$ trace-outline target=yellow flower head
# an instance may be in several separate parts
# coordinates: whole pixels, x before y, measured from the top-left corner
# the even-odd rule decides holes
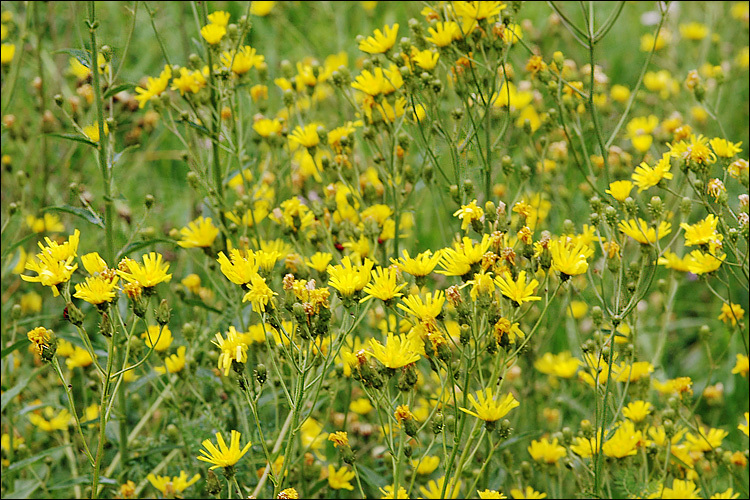
[[[462,205],[460,209],[456,211],[453,215],[458,217],[462,222],[461,230],[467,231],[474,221],[482,221],[484,216],[484,210],[476,205],[476,200],[472,200],[468,205]]]
[[[403,295],[400,291],[406,286],[406,283],[397,284],[397,270],[393,267],[383,268],[377,265],[376,269],[371,272],[372,276],[372,280],[364,289],[366,296],[359,301],[364,302],[372,298],[377,298],[384,301],[388,301]]]
[[[656,186],[663,179],[672,179],[674,175],[670,172],[671,166],[670,157],[670,153],[665,153],[659,161],[654,167],[649,166],[646,162],[642,162],[634,171],[632,178],[638,188],[639,193],[653,186]]]
[[[247,285],[249,291],[243,296],[243,302],[251,302],[253,311],[260,313],[265,311],[269,302],[277,293],[270,289],[266,283],[266,279],[257,274],[255,274]]]
[[[551,269],[559,272],[563,275],[563,279],[567,279],[567,277],[585,273],[588,269],[588,264],[587,259],[593,255],[593,250],[581,240],[574,244],[569,244],[565,238],[553,240],[549,243],[549,248],[552,259]]]
[[[313,148],[319,144],[320,140],[317,130],[317,124],[309,124],[304,127],[297,126],[293,132],[289,136],[290,143],[295,143],[306,148]]]
[[[167,325],[161,327],[153,325],[148,327],[148,331],[141,334],[141,336],[148,347],[160,352],[167,350],[173,341],[173,337]]]
[[[398,308],[415,317],[420,321],[424,322],[433,320],[441,314],[443,305],[445,301],[445,295],[442,290],[438,290],[434,293],[428,292],[425,296],[424,302],[419,295],[410,295],[403,299],[403,304],[398,304]]]
[[[645,401],[639,400],[629,403],[627,407],[623,408],[623,415],[628,419],[633,422],[640,422],[644,420],[650,413],[653,405]]]
[[[209,23],[220,26],[225,27],[228,25],[230,17],[229,13],[225,11],[216,11],[208,15],[208,19]]]
[[[739,304],[733,304],[735,303],[727,304],[722,304],[721,313],[718,318],[720,320],[727,324],[731,323],[734,327],[739,320],[743,319],[745,311]]]
[[[230,446],[228,448],[220,433],[216,433],[218,448],[208,439],[203,441],[202,446],[207,450],[199,450],[203,455],[196,458],[199,460],[214,464],[209,470],[219,467],[227,467],[235,465],[240,459],[250,448],[251,444],[249,441],[240,451],[240,440],[241,434],[235,430],[231,430]]]
[[[462,411],[478,418],[486,422],[494,422],[504,417],[512,409],[521,405],[511,393],[506,394],[502,399],[498,400],[493,399],[491,387],[477,392],[477,399],[472,395],[467,396],[476,412],[463,408],[458,408]]]
[[[630,194],[634,186],[631,181],[624,180],[622,181],[617,181],[610,183],[609,188],[605,192],[610,195],[618,201],[623,202]]]
[[[114,300],[116,296],[116,290],[120,289],[117,285],[118,277],[114,275],[111,279],[103,275],[100,275],[86,278],[85,284],[76,284],[75,287],[76,292],[73,296],[81,299],[91,304],[96,305]]]
[[[558,444],[558,439],[554,438],[551,442],[546,438],[544,438],[539,441],[533,440],[527,449],[529,453],[535,461],[550,464],[555,464],[568,453],[566,449]]]
[[[374,36],[370,36],[359,42],[359,49],[370,54],[376,54],[385,53],[395,45],[399,27],[398,23],[391,26],[385,26],[382,32],[379,28],[374,31]]]
[[[161,374],[168,373],[176,373],[181,371],[184,367],[186,363],[186,346],[180,346],[177,351],[178,352],[167,357],[164,359],[165,367],[159,366],[155,367],[156,372]]]
[[[214,45],[219,43],[226,33],[226,27],[221,25],[213,24],[209,24],[201,28],[201,35],[209,44]]]
[[[157,476],[152,473],[147,475],[147,479],[153,487],[160,491],[166,497],[173,497],[180,494],[186,489],[200,479],[200,474],[196,474],[188,480],[187,473],[184,471],[180,471],[180,475],[171,478],[168,476]]]
[[[748,356],[743,354],[736,354],[736,363],[732,370],[732,374],[740,374],[744,377],[747,377],[750,370],[750,364]]]
[[[511,275],[507,271],[503,277],[496,277],[496,283],[503,294],[518,306],[522,305],[525,302],[538,301],[542,298],[533,295],[535,290],[539,283],[536,279],[533,279],[526,285],[526,271],[521,271],[518,276],[517,280],[514,281]]]
[[[187,227],[183,227],[180,232],[182,240],[177,244],[184,248],[198,248],[211,247],[220,230],[214,226],[211,218],[205,218],[201,216],[189,223]]]
[[[395,369],[402,367],[420,360],[419,348],[414,343],[411,337],[403,335],[395,336],[389,332],[387,338],[385,347],[378,341],[374,339],[370,339],[369,343],[372,356],[379,360],[385,367]]]
[[[432,272],[439,261],[441,257],[442,253],[439,251],[434,254],[429,250],[426,251],[419,254],[414,258],[410,257],[408,252],[405,248],[403,251],[403,256],[397,260],[391,259],[391,262],[399,267],[403,271],[415,277],[422,277],[426,276]]]
[[[354,488],[350,481],[355,478],[355,473],[346,466],[342,467],[338,470],[332,465],[328,465],[328,483],[329,487],[335,490],[344,489],[352,491]]]
[[[162,94],[167,88],[172,75],[172,69],[167,65],[166,65],[158,78],[148,77],[147,81],[147,85],[145,89],[141,87],[136,87],[136,94],[135,98],[139,103],[139,108],[143,108],[147,102],[153,98]]]
[[[118,275],[130,283],[136,283],[144,288],[148,288],[153,287],[162,282],[167,282],[171,280],[172,275],[167,273],[170,264],[162,263],[163,255],[153,252],[142,257],[143,265],[131,260],[125,265],[126,269],[121,269],[117,271]]]
[[[640,243],[644,245],[652,244],[671,233],[671,224],[664,221],[661,222],[658,229],[658,236],[655,228],[648,226],[647,222],[642,219],[638,218],[638,220],[631,219],[628,221],[621,221],[618,226],[621,232],[625,234]]]

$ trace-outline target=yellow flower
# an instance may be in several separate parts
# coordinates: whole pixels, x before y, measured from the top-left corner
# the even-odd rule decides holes
[[[421,51],[414,46],[412,46],[411,56],[411,60],[417,64],[422,69],[428,71],[434,69],[437,64],[439,57],[439,53],[429,49]]]
[[[349,406],[349,410],[360,415],[365,415],[371,411],[373,407],[368,398],[359,398],[352,401]],[[351,366],[347,364],[344,371],[346,376],[348,376],[346,373],[348,367],[350,375],[351,370]]]
[[[166,263],[162,264],[163,255],[151,251],[148,255],[143,255],[143,265],[132,260],[128,260],[125,266],[117,271],[117,274],[130,283],[136,283],[144,288],[148,288],[153,287],[162,282],[167,282],[171,280],[172,275],[167,273],[170,265]]]
[[[275,119],[262,118],[257,120],[253,124],[253,129],[257,133],[262,137],[267,138],[273,136],[277,136],[281,134],[282,130],[282,125],[280,121]]]
[[[155,488],[161,492],[166,497],[173,497],[180,494],[186,489],[200,479],[200,474],[196,474],[188,481],[187,473],[181,470],[179,476],[175,476],[171,478],[168,476],[157,476],[152,473],[148,474],[146,478],[151,484]]]
[[[371,338],[369,342],[372,355],[382,363],[386,368],[397,369],[420,360],[419,348],[413,342],[411,338],[404,335],[395,336],[389,331],[385,347],[378,341]]]
[[[102,259],[98,252],[92,252],[81,256],[81,261],[84,267],[89,274],[93,276],[100,274],[108,269],[107,263]]]
[[[638,188],[639,193],[651,187],[658,185],[662,179],[672,179],[674,175],[670,172],[671,166],[669,153],[665,153],[659,161],[654,167],[649,166],[646,162],[642,162],[634,171],[632,178]]]
[[[461,38],[461,29],[459,25],[452,21],[448,21],[444,22],[437,22],[434,27],[427,28],[430,36],[426,38],[427,41],[432,43],[438,47],[444,47]]]
[[[534,367],[542,373],[553,376],[563,378],[572,378],[576,373],[581,363],[579,359],[572,357],[570,351],[565,351],[558,354],[553,354],[548,352],[534,362]]]
[[[743,142],[733,143],[725,139],[719,138],[715,138],[710,140],[710,144],[716,155],[722,157],[731,158],[743,151],[739,146],[741,146]]]
[[[229,259],[223,252],[219,252],[218,261],[222,273],[232,282],[239,285],[243,285],[250,282],[253,276],[257,275],[259,266],[255,259],[254,254],[247,251],[244,252],[238,249],[231,249]]]
[[[328,465],[328,483],[329,487],[335,490],[344,489],[352,491],[355,487],[349,482],[355,477],[355,473],[345,466],[338,470],[332,465]]]
[[[667,488],[662,485],[658,491],[648,496],[648,498],[667,499],[700,499],[700,489],[698,489],[693,481],[674,479],[671,488]]]
[[[728,325],[731,321],[732,326],[735,326],[739,320],[743,319],[745,311],[739,304],[733,304],[735,303],[727,304],[722,304],[721,313],[717,319],[721,320]]]
[[[456,211],[453,215],[458,217],[462,222],[461,229],[465,231],[472,225],[473,221],[481,221],[484,216],[484,210],[476,205],[476,200],[472,200],[468,205],[462,205],[460,209]]]
[[[391,262],[399,267],[403,271],[415,277],[422,277],[426,276],[432,272],[442,256],[442,252],[439,251],[434,254],[429,250],[418,254],[415,258],[410,257],[408,251],[404,248],[403,256],[396,260],[391,257]]]
[[[46,432],[52,432],[56,430],[66,430],[68,427],[72,417],[68,410],[62,409],[56,416],[52,407],[45,407],[43,411],[43,416],[35,413],[29,413],[29,420],[33,425]]]
[[[732,370],[732,374],[740,374],[744,377],[748,377],[748,371],[750,371],[750,365],[748,355],[738,354],[736,356],[736,363]]]
[[[671,233],[671,224],[664,221],[661,222],[658,229],[658,238],[656,229],[648,226],[647,222],[640,218],[637,220],[631,219],[628,221],[621,221],[618,226],[621,232],[644,245],[652,244]]]
[[[223,53],[220,58],[221,63],[226,67],[231,69],[232,72],[238,75],[242,75],[246,73],[252,68],[258,69],[264,64],[265,60],[264,56],[257,54],[256,49],[249,46],[243,46],[237,53],[233,50]]]
[[[398,490],[395,494],[393,485],[387,485],[383,488],[378,488],[381,493],[381,499],[409,499],[407,492],[405,488],[401,486],[399,486]]]
[[[680,33],[682,37],[691,40],[701,40],[705,38],[708,34],[708,28],[704,24],[696,22],[692,22],[685,24],[681,24],[679,27]]]
[[[610,184],[609,187],[605,192],[605,193],[609,194],[618,201],[623,202],[630,194],[634,186],[631,181],[624,180],[622,181],[616,181]]]
[[[690,377],[679,377],[677,378],[668,380],[663,383],[657,380],[653,380],[653,385],[656,390],[663,394],[680,394],[685,393],[692,394],[692,381]]]
[[[44,350],[49,349],[50,345],[49,344],[52,338],[52,331],[41,326],[31,330],[27,332],[27,336],[28,340],[33,343],[37,352],[40,356],[44,353]]]
[[[519,306],[525,302],[536,301],[540,301],[542,297],[534,296],[534,291],[539,284],[536,279],[532,279],[530,283],[526,284],[526,271],[521,271],[518,276],[518,279],[514,281],[511,275],[506,272],[504,277],[497,277],[496,282],[503,295],[510,299],[515,305]]]
[[[397,286],[397,271],[394,267],[383,268],[377,265],[376,269],[371,272],[372,280],[364,289],[366,296],[359,301],[364,302],[372,298],[377,298],[384,301],[388,301],[403,295],[400,291],[406,286],[406,282]]]
[[[430,499],[440,499],[447,498],[451,499],[458,498],[462,484],[460,480],[454,485],[450,481],[445,489],[445,496],[443,496],[443,488],[445,487],[446,477],[444,476],[435,481],[436,480],[431,480],[427,483],[427,487],[420,486],[419,489],[423,496],[423,498]]]
[[[688,140],[682,140],[674,144],[667,144],[670,148],[669,154],[673,157],[688,162],[692,162],[704,165],[713,164],[716,160],[716,155],[708,146],[709,140],[702,135],[695,136],[694,134],[691,134]]]
[[[692,225],[685,223],[681,223],[680,227],[685,230],[685,234],[686,246],[702,245],[712,243],[717,243],[723,240],[723,236],[717,233],[716,228],[719,220],[713,214],[709,214],[706,218]]]
[[[542,499],[547,497],[546,493],[536,492],[532,487],[528,486],[524,490],[516,489],[511,489],[510,493],[512,498],[517,499]]]
[[[141,338],[145,339],[144,341],[147,346],[148,347],[160,352],[167,350],[173,341],[173,336],[167,325],[161,327],[153,325],[148,327],[148,331],[141,334]]]
[[[649,415],[651,411],[652,405],[645,401],[639,400],[630,403],[622,410],[625,417],[633,422],[641,422]]]
[[[219,467],[227,467],[235,465],[246,452],[250,449],[251,444],[249,441],[241,451],[240,448],[240,440],[241,434],[235,430],[231,430],[230,446],[228,448],[220,433],[216,433],[218,448],[208,439],[203,441],[201,445],[207,449],[199,451],[204,455],[196,458],[199,460],[214,464],[209,470]]]
[[[436,470],[440,462],[440,456],[432,456],[428,455],[421,460],[412,460],[411,463],[415,469],[415,473],[421,475],[428,475]]]
[[[250,13],[255,16],[262,17],[267,16],[271,12],[274,7],[276,3],[275,1],[253,1],[250,8]]]
[[[136,94],[135,98],[139,103],[139,108],[143,108],[148,101],[164,92],[167,88],[172,75],[172,69],[167,65],[166,65],[158,78],[148,77],[147,81],[147,85],[145,89],[141,87],[136,87]]]
[[[664,250],[663,257],[659,257],[658,262],[659,265],[662,265],[669,269],[671,269],[682,272],[688,272],[689,270],[687,260],[679,257],[678,255],[670,251]]]
[[[390,26],[384,26],[382,33],[380,29],[374,30],[374,36],[370,36],[359,42],[359,49],[370,54],[376,54],[385,53],[395,45],[399,27],[397,23]]]
[[[621,103],[627,101],[630,96],[630,91],[628,87],[621,85],[617,84],[612,86],[610,90],[610,94],[613,100]]]
[[[311,256],[309,260],[305,261],[305,263],[308,267],[317,271],[320,273],[324,273],[326,270],[333,256],[329,253],[323,252],[317,252]]]
[[[257,274],[255,274],[247,285],[249,290],[243,297],[242,302],[251,302],[253,311],[260,313],[266,311],[266,306],[273,297],[278,294],[268,287],[266,283],[266,279]]]
[[[177,353],[169,356],[164,361],[165,365],[164,367],[160,366],[155,367],[156,372],[161,374],[168,373],[176,373],[182,370],[186,363],[186,346],[180,346],[177,351]]]
[[[709,498],[713,499],[734,499],[739,498],[740,493],[739,492],[735,493],[732,488],[729,488],[723,492],[717,493],[716,493]],[[740,4],[735,4],[738,5],[742,5]]]
[[[177,244],[184,248],[195,248],[210,247],[219,233],[219,229],[214,226],[211,218],[205,218],[201,216],[189,223],[187,227],[183,227],[180,231],[182,240]]]
[[[597,437],[588,439],[580,437],[576,437],[574,441],[576,443],[570,446],[571,451],[583,458],[589,458],[598,452],[598,441]]]
[[[617,458],[622,458],[637,454],[637,448],[643,437],[641,431],[636,431],[633,422],[627,420],[621,422],[614,434],[611,438],[604,442],[602,449],[605,456]]]
[[[507,497],[498,491],[486,489],[483,491],[476,490],[480,499],[506,499]]]
[[[99,129],[98,122],[94,122],[94,124],[82,127],[83,132],[86,137],[92,141],[98,143],[100,139]],[[106,137],[109,131],[107,124],[105,122],[104,127],[104,131]]]
[[[468,398],[477,413],[461,407],[460,410],[466,413],[476,417],[486,422],[494,422],[504,417],[512,409],[521,405],[511,393],[506,394],[502,399],[498,400],[493,399],[492,388],[488,388],[483,391],[481,390],[477,392],[477,398],[470,394]]]
[[[686,258],[686,263],[689,271],[694,274],[698,275],[710,273],[718,269],[721,265],[726,257],[726,255],[714,255],[710,253],[704,253],[699,250],[694,250]]]
[[[116,296],[116,290],[120,289],[117,285],[118,279],[117,275],[110,278],[101,275],[86,278],[85,284],[76,284],[75,287],[76,292],[73,296],[81,299],[93,305],[97,305],[114,300]]]
[[[533,440],[527,450],[534,460],[538,462],[543,462],[547,464],[555,464],[567,454],[566,449],[558,444],[558,439],[554,438],[551,443],[547,438],[544,438],[539,441]]]
[[[334,433],[330,433],[327,440],[333,442],[334,447],[343,446],[341,447],[349,446],[348,436],[346,432],[342,431],[338,431]]]
[[[290,143],[295,143],[301,146],[309,149],[318,145],[320,140],[317,130],[317,124],[309,124],[304,127],[297,126],[293,132],[289,136]]]
[[[65,227],[61,222],[58,216],[48,212],[44,214],[43,218],[37,218],[33,215],[28,215],[26,218],[26,224],[34,233],[51,232],[61,232],[65,231]]]
[[[228,25],[230,17],[230,13],[223,11],[216,11],[208,15],[208,19],[209,23],[220,26],[225,27]]]
[[[45,286],[51,287],[54,296],[60,295],[56,285],[69,281],[73,272],[78,268],[78,264],[72,264],[75,256],[71,256],[64,260],[55,260],[55,258],[49,255],[38,254],[39,259],[26,262],[25,269],[36,272],[38,276],[34,276],[20,275],[23,280],[29,282],[38,282]]]
[[[16,48],[15,44],[2,44],[0,47],[0,63],[3,65],[7,65],[11,63],[15,55]]]
[[[370,275],[374,262],[369,259],[365,258],[363,263],[355,267],[347,255],[342,260],[340,265],[333,266],[329,264],[327,271],[329,278],[328,284],[339,292],[342,297],[350,297],[355,293],[363,289],[369,283]]]
[[[398,308],[415,317],[423,322],[427,321],[431,321],[438,317],[442,311],[442,307],[445,301],[445,295],[442,290],[438,290],[434,293],[428,292],[425,296],[424,302],[421,297],[416,295],[411,295],[403,299],[403,304],[398,304]]]
[[[721,446],[723,440],[728,434],[728,432],[721,429],[710,428],[707,433],[701,428],[697,436],[689,432],[685,436],[686,440],[691,451],[708,452]]]
[[[743,424],[739,424],[737,428],[746,435],[750,437],[750,413],[746,412],[744,413],[745,423]]]
[[[220,42],[226,33],[226,27],[220,25],[214,24],[209,24],[201,28],[201,35],[209,44],[214,45]]]
[[[593,250],[587,245],[583,241],[579,241],[575,244],[568,244],[564,238],[553,240],[549,243],[549,248],[552,259],[551,270],[560,272],[564,281],[568,276],[573,276],[585,273],[588,269],[588,264],[587,259],[593,255]]]
[[[80,347],[75,346],[72,354],[66,360],[66,366],[71,370],[78,367],[84,368],[91,365],[93,363],[93,359],[89,351]]]

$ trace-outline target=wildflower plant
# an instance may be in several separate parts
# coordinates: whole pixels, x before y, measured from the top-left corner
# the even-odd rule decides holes
[[[681,3],[462,2],[411,3],[227,2],[219,10],[209,2],[82,3],[73,9],[56,3],[2,3],[2,426],[3,496],[322,498],[345,495],[359,498],[736,497],[748,495],[748,212],[748,2]]]

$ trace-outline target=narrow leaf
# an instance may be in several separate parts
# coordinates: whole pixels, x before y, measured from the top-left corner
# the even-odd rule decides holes
[[[68,205],[47,207],[42,210],[45,211],[57,211],[69,213],[77,216],[103,229],[105,228],[104,222],[102,220],[99,216],[89,210],[79,207],[75,207]]]

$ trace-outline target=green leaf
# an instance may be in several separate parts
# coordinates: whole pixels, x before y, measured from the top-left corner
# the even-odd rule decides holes
[[[118,252],[116,260],[119,261],[121,257],[128,254],[157,243],[165,243],[173,245],[176,245],[176,241],[164,238],[156,238],[154,239],[146,240],[144,241],[134,242],[128,245],[119,252]]]
[[[35,369],[19,380],[14,387],[2,393],[0,397],[0,412],[4,410],[8,403],[25,389],[29,382],[36,377],[38,373],[46,367],[46,364]]]
[[[98,144],[86,138],[76,134],[68,134],[52,133],[47,134],[47,136],[52,137],[56,137],[81,143],[86,144],[95,148],[99,148]]]
[[[111,166],[115,166],[125,153],[140,146],[137,144],[132,145],[128,146],[121,151],[113,155],[111,162]],[[125,197],[121,193],[118,198],[127,201]]]
[[[103,229],[105,228],[104,223],[100,217],[91,211],[80,207],[75,207],[68,205],[47,207],[42,210],[43,212],[48,211],[57,211],[69,213],[77,216]]]
[[[61,482],[56,482],[53,484],[48,485],[47,490],[51,491],[56,490],[66,489],[79,484],[91,484],[92,481],[90,473],[76,478],[72,478]],[[118,483],[113,479],[100,476],[99,481],[100,484],[109,484],[111,485]]]
[[[190,126],[196,129],[204,135],[210,137],[211,133],[210,132],[207,128],[192,121],[188,120],[183,120],[183,123],[185,123]]]
[[[2,253],[3,260],[6,256],[6,255],[36,236],[36,233],[31,233],[23,238],[4,249]]]
[[[90,55],[89,51],[78,49],[61,49],[53,52],[53,54],[57,54],[64,53],[68,54],[74,57],[82,64],[88,68],[92,67],[91,66],[90,61]]]
[[[28,345],[29,341],[26,339],[21,339],[15,343],[3,349],[0,355],[0,359],[2,359],[24,345]]]
[[[47,456],[51,455],[68,447],[69,445],[66,444],[45,450],[31,457],[13,463],[8,467],[4,469],[7,472],[23,468]]]
[[[31,498],[31,495],[42,485],[41,481],[37,479],[30,480],[18,480],[15,484],[16,488],[13,492],[3,495],[3,498],[12,499],[18,499]]]
[[[135,85],[131,83],[125,83],[110,88],[103,94],[102,98],[105,99],[111,97],[120,92],[134,89]]]

